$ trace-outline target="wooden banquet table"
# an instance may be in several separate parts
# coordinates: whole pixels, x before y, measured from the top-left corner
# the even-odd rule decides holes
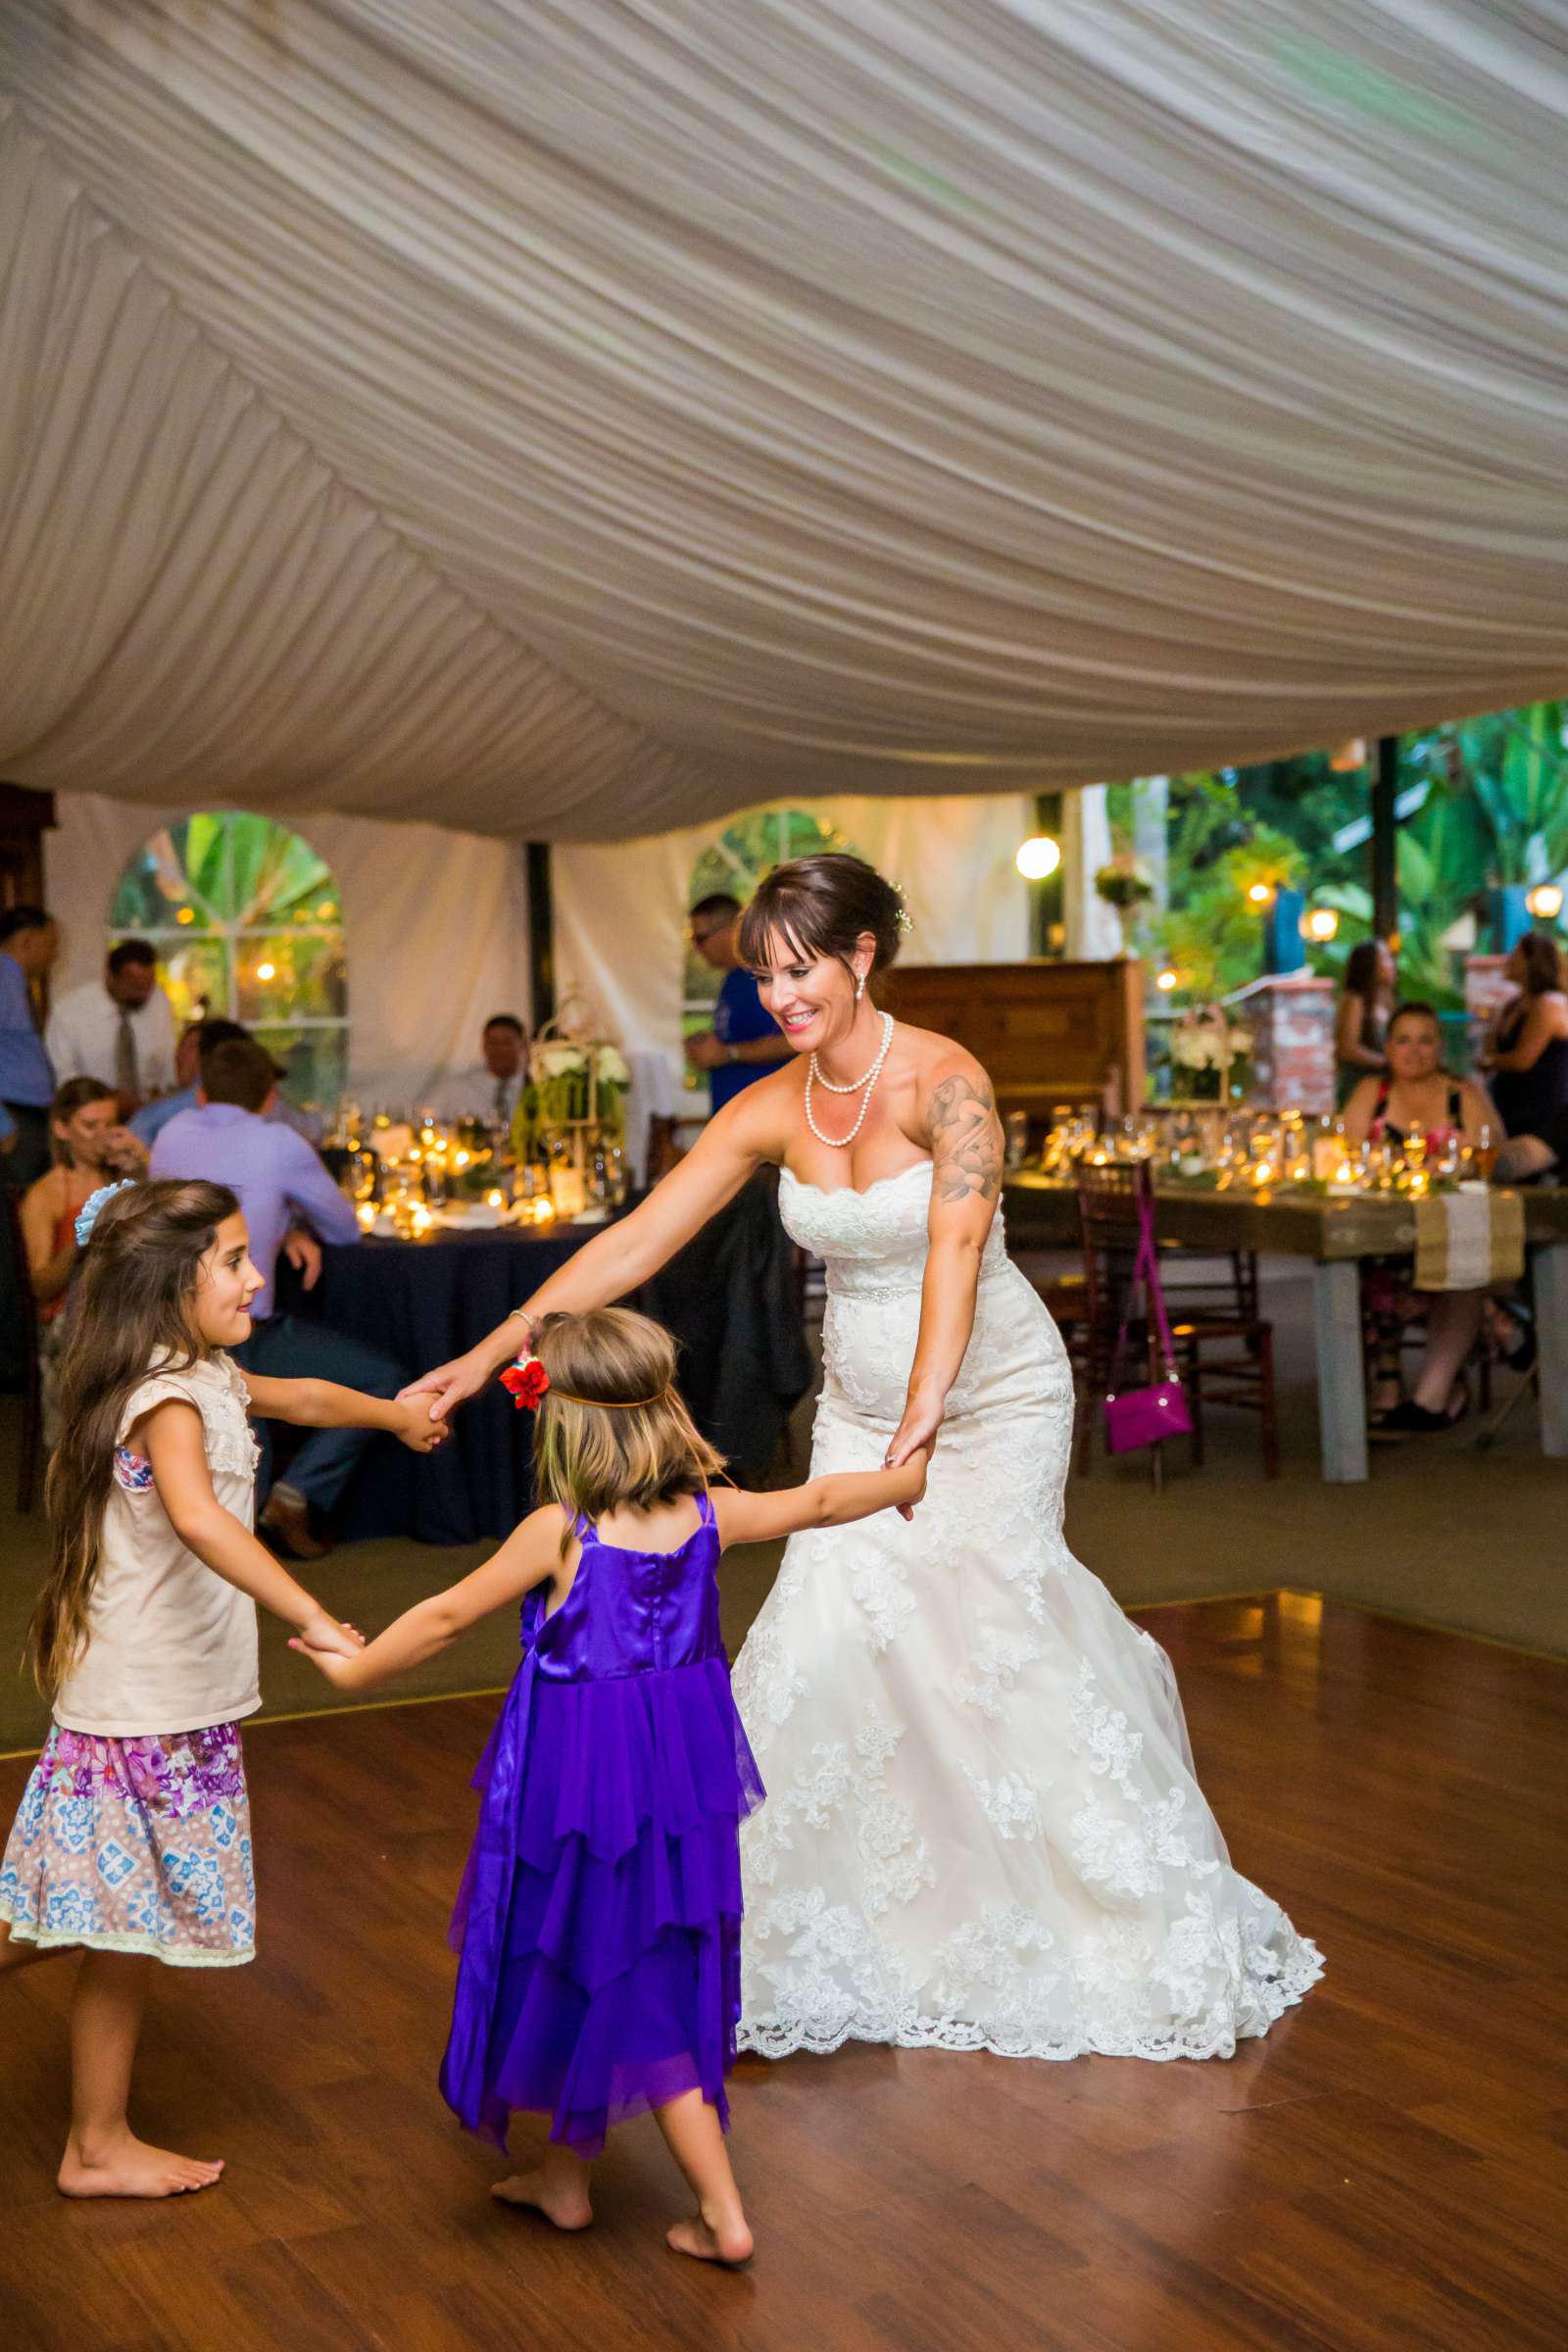
[[[1310,1259],[1313,1263],[1316,1355],[1323,1477],[1338,1484],[1364,1481],[1369,1473],[1358,1261],[1366,1257],[1415,1255],[1414,1206],[1405,1196],[1329,1196],[1281,1190],[1259,1195],[1172,1184],[1155,1184],[1156,1238],[1212,1252],[1247,1250]],[[1544,1453],[1568,1457],[1568,1190],[1522,1189],[1532,1275],[1539,1351],[1540,1429]],[[1068,1248],[1078,1245],[1079,1227],[1076,1194],[1070,1183],[1022,1169],[1004,1178],[1003,1201],[1009,1240],[1026,1247]]]

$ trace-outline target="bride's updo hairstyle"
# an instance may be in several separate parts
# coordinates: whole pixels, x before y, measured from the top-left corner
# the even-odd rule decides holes
[[[833,956],[849,968],[861,936],[869,934],[875,943],[871,973],[876,974],[895,961],[907,921],[901,893],[866,861],[846,852],[824,852],[780,863],[764,878],[742,915],[739,938],[742,961],[756,969],[767,962],[769,939],[781,939],[807,961]]]

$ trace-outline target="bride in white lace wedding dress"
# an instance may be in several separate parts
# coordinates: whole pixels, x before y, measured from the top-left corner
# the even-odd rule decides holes
[[[1320,1959],[1274,1903],[1235,1872],[1198,1784],[1166,1655],[1064,1546],[1061,1514],[1074,1404],[1070,1367],[1050,1315],[1005,1253],[1000,1215],[984,1244],[973,1333],[948,1402],[924,1501],[910,1527],[890,1516],[791,1538],[782,1569],[738,1659],[734,1689],[768,1796],[741,1834],[746,1887],[741,2043],[772,2056],[860,2039],[1060,2058],[1091,2051],[1155,2058],[1228,2056],[1239,2038],[1261,2034],[1320,1974]],[[795,1240],[827,1261],[824,1386],[815,1427],[812,1475],[878,1465],[901,1419],[919,1327],[933,1172],[928,1160],[861,1190],[821,1191],[783,1173],[780,1207]]]
[[[483,1387],[548,1310],[578,1311],[624,1298],[694,1236],[760,1166],[779,1166],[781,1211],[794,1238],[828,1262],[824,1377],[812,1473],[870,1468],[935,1447],[919,1511],[796,1537],[737,1663],[734,1688],[768,1795],[741,1834],[745,1891],[741,2044],[774,2056],[859,2039],[1061,2058],[1090,2051],[1155,2058],[1221,2056],[1267,2029],[1319,1976],[1321,1960],[1272,1901],[1236,1873],[1197,1782],[1169,1661],[1064,1546],[1061,1516],[1074,1403],[1069,1369],[1054,1324],[1005,1252],[1000,1215],[1001,1133],[986,1073],[960,1046],[878,1014],[866,984],[898,952],[901,906],[896,890],[858,858],[831,853],[789,862],[764,881],[739,928],[739,949],[794,1056],[739,1093],[632,1214],[598,1235],[480,1346],[416,1382],[437,1419]]]

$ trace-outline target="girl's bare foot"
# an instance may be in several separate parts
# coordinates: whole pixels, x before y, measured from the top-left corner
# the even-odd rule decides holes
[[[195,2160],[148,2145],[126,2131],[123,2135],[97,2146],[71,2139],[57,2176],[57,2185],[65,2195],[74,2198],[109,2197],[159,2198],[196,2191],[218,2183],[224,2167],[221,2161]]]
[[[507,2204],[537,2209],[560,2230],[574,2230],[588,2227],[594,2218],[585,2183],[564,2179],[542,2167],[531,2172],[514,2175],[492,2184],[491,2195]]]
[[[692,2218],[674,2224],[667,2233],[667,2242],[672,2249],[700,2260],[714,2262],[726,2267],[739,2267],[751,2259],[755,2243],[739,2204],[723,2207],[704,2204]]]

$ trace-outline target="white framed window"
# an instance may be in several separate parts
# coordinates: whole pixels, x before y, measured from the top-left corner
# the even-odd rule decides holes
[[[300,1107],[330,1108],[347,1085],[348,1003],[341,895],[329,867],[303,836],[262,815],[241,810],[204,810],[160,829],[126,861],[109,909],[109,938],[145,937],[157,952],[159,976],[180,1024],[206,1016],[231,1018],[249,1028],[286,1069],[285,1091]]]

